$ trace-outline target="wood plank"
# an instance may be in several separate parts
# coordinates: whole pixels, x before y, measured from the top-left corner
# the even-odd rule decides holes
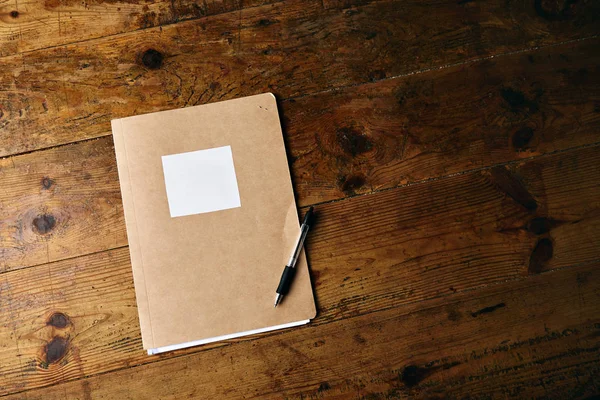
[[[188,0],[169,1],[165,0],[151,0],[127,1],[115,0],[107,1],[101,0],[78,2],[71,0],[25,0],[16,2],[7,1],[0,3],[0,57],[20,53],[133,31],[158,26],[230,12],[271,3],[277,0],[206,0],[199,2]],[[556,24],[556,15],[560,15],[562,11],[559,6],[550,5],[540,2],[537,8],[533,5],[529,11],[534,17],[547,20]],[[571,19],[562,29],[570,25],[577,26],[585,12],[593,12],[593,8],[588,11],[580,6],[570,11],[560,22]],[[323,6],[327,9],[352,7],[365,1],[324,1]],[[419,7],[439,6],[439,2],[431,4],[423,4]],[[466,14],[477,10],[465,8]]]
[[[340,90],[283,102],[282,119],[285,129],[297,202],[302,206],[463,171],[600,141],[600,114],[596,112],[594,103],[600,94],[599,53],[594,51],[600,41],[596,39],[575,44],[560,46],[529,54],[518,54],[499,59]],[[110,137],[91,141],[0,160],[0,221],[4,221],[0,233],[0,268],[8,270],[127,245],[113,148]],[[504,90],[528,103],[537,89],[544,92],[534,104],[539,111],[514,110],[506,98],[513,99]],[[44,215],[52,216],[57,227],[49,234],[39,234],[33,219],[44,225]],[[432,83],[437,90],[419,89],[400,105],[397,98]],[[443,114],[438,106],[432,107],[437,98],[443,98]],[[473,97],[473,103],[466,103],[460,99]],[[525,87],[518,82],[533,82]]]
[[[103,250],[127,245],[122,204],[113,145],[110,140],[94,140],[11,158],[0,160],[0,271],[15,269]]]
[[[596,245],[600,240],[600,183],[600,147],[593,147],[504,167],[499,167],[431,182],[400,188],[329,204],[319,207],[321,218],[307,243],[321,310],[328,310],[329,304],[334,304],[333,312],[340,312],[344,316],[365,312],[374,307],[385,308],[519,277],[598,259],[600,252]],[[349,293],[340,299],[340,289],[359,292]],[[333,279],[338,285],[318,286]]]
[[[22,270],[17,274],[5,274],[1,276],[0,293],[2,299],[0,317],[1,334],[0,357],[3,361],[0,382],[0,393],[4,394],[28,388],[83,376],[91,371],[101,370],[104,358],[103,348],[117,348],[132,341],[137,349],[142,347],[128,251],[126,247],[118,250]],[[124,358],[118,367],[128,365]],[[62,358],[68,347],[68,357]],[[95,343],[104,343],[99,348]],[[76,342],[76,348],[70,345]],[[128,348],[125,354],[133,349]],[[137,351],[138,359],[141,352]]]
[[[596,9],[600,6],[598,1],[576,3],[566,17],[559,20],[533,6],[511,5],[499,0],[478,4],[452,1],[436,2],[429,7],[421,1],[379,1],[344,10],[323,8],[321,0],[290,0],[282,2],[170,25],[0,59],[0,157],[109,134],[109,119],[131,115],[210,102],[273,90],[281,99],[387,78],[420,70],[537,46],[550,45],[572,39],[593,36],[599,32]]]
[[[283,124],[287,135],[292,174],[299,202],[306,205],[450,174],[600,141],[600,117],[596,101],[600,96],[600,52],[600,40],[594,40],[550,48],[535,52],[518,54],[450,68],[333,91],[281,102]]]
[[[238,10],[249,7],[271,3],[268,0],[206,0],[199,2],[184,0],[147,0],[131,1],[113,0],[109,1],[99,0],[76,1],[72,0],[22,0],[17,2],[9,1],[0,2],[0,57],[56,46],[133,31],[146,28],[171,24],[184,20],[204,17]]]
[[[599,146],[540,158],[509,169],[502,167],[396,189],[319,206],[319,219],[307,245],[319,313],[309,329],[382,310],[392,310],[422,301],[444,298],[485,286],[599,259],[600,221],[600,150]],[[0,331],[0,355],[4,361],[0,378],[0,393],[9,393],[52,384],[159,359],[145,355],[141,347],[127,247],[2,274],[0,324],[7,328]],[[162,356],[166,358],[228,345],[220,343]],[[70,320],[67,330],[57,330],[53,319]],[[50,317],[57,313],[66,317]]]
[[[194,354],[138,366],[24,393],[28,399],[97,398],[175,399],[200,397],[241,399],[250,397],[271,398],[419,398],[505,397],[509,396],[530,397],[571,398],[594,394],[600,389],[595,378],[600,371],[600,292],[599,288],[600,264],[595,264],[544,274],[518,282],[490,286],[482,290],[378,312],[321,325],[305,327]],[[67,357],[65,367],[84,369],[86,364]],[[23,398],[22,394],[6,398]]]

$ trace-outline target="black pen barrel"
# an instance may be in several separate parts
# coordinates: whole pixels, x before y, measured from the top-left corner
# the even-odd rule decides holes
[[[293,268],[289,266],[286,266],[282,274],[279,284],[277,288],[276,293],[280,294],[284,296],[288,294],[290,287],[296,272],[296,268]]]

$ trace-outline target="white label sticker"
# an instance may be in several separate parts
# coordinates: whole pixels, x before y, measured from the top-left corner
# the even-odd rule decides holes
[[[162,162],[169,208],[171,217],[175,217],[205,213],[241,207],[240,197],[233,160],[231,146],[222,147],[170,155],[162,156]]]

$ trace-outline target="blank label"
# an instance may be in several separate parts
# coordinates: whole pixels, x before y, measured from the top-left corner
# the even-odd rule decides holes
[[[212,212],[234,208],[241,207],[239,191],[234,167],[232,151],[230,146],[221,147],[170,155],[162,156],[162,161],[169,208],[171,217],[177,217]]]

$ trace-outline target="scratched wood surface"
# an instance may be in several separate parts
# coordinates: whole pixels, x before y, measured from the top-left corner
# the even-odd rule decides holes
[[[84,142],[0,160],[0,205],[0,270],[4,271],[32,266],[88,253],[127,245],[127,240],[113,144],[106,141]]]
[[[559,18],[532,4],[507,6],[504,0],[475,4],[456,2],[436,2],[428,7],[421,2],[379,1],[348,9],[323,9],[322,0],[289,0],[276,3],[155,28],[0,58],[0,125],[4,133],[0,138],[0,156],[7,155],[109,134],[112,118],[272,91],[281,99],[300,96],[319,91],[383,79],[412,72],[523,49],[532,46],[543,46],[593,36],[600,32],[598,1],[581,2],[569,7],[568,18]],[[531,87],[533,97],[542,95]],[[436,18],[431,18],[430,9],[435,10]]]
[[[599,1],[502,1],[216,0],[136,1],[104,0],[0,0],[0,157],[0,198],[0,396],[23,399],[81,398],[360,398],[584,398],[599,394],[600,354],[600,284],[600,105]],[[277,95],[298,206],[318,205],[319,220],[307,246],[319,316],[308,326],[149,357],[142,350],[109,119],[263,92],[272,91]]]
[[[39,49],[124,33],[151,27],[169,25],[180,21],[198,19],[217,14],[228,13],[235,22],[243,22],[244,14],[238,11],[259,6],[281,2],[277,0],[209,0],[198,1],[188,0],[135,0],[131,1],[113,0],[31,0],[11,1],[3,0],[0,4],[0,56],[28,52]],[[437,25],[445,30],[441,34],[454,41],[454,48],[459,51],[466,38],[479,36],[487,43],[478,45],[480,51],[490,41],[498,41],[498,34],[523,34],[536,45],[554,40],[548,37],[559,34],[564,38],[571,38],[581,33],[598,32],[593,26],[597,19],[598,4],[588,1],[577,4],[567,3],[562,5],[540,0],[522,5],[518,4],[506,5],[499,1],[471,4],[467,1],[412,1],[397,2],[395,7],[403,14],[398,14],[405,22],[412,22],[407,35],[430,34],[413,24],[419,20],[431,27]],[[378,2],[382,0],[324,0],[313,4],[324,10],[341,9]],[[488,16],[493,16],[493,26],[483,23]],[[428,7],[436,7],[435,16],[428,14]],[[263,25],[279,22],[265,19]],[[258,12],[265,13],[270,7],[262,7]],[[351,10],[351,14],[361,11]]]
[[[199,2],[184,0],[146,0],[132,1],[98,0],[20,0],[22,1],[0,1],[0,56],[28,52],[39,49],[122,33],[160,25],[172,24],[178,21],[229,12],[271,2],[267,0],[206,0]]]
[[[448,298],[472,289],[574,265],[592,262],[600,257],[598,224],[600,220],[600,185],[589,185],[600,180],[600,145],[544,157],[518,165],[495,167],[485,170],[319,206],[320,219],[307,245],[320,313],[311,326],[315,327],[381,310],[392,309],[431,299]],[[81,378],[88,375],[155,361],[161,357],[148,357],[141,349],[127,247],[5,274],[3,294],[7,300],[3,324],[10,326],[0,338],[7,346],[3,393]],[[69,330],[56,330],[56,316]],[[10,325],[14,319],[28,321],[25,325]],[[194,353],[203,348],[179,352]],[[569,182],[567,192],[563,179]]]
[[[25,392],[28,399],[99,398],[159,398],[169,399],[192,398],[355,398],[415,398],[506,396],[528,397],[541,396],[559,399],[566,393],[583,397],[599,391],[595,377],[600,371],[597,355],[600,344],[600,329],[597,306],[600,296],[595,283],[600,277],[600,265],[593,264],[550,273],[508,284],[490,286],[478,291],[376,312],[232,343],[181,357],[161,360],[149,364],[121,369],[113,373],[99,375],[38,390]],[[44,329],[66,337],[59,348],[67,345],[71,322],[55,316]],[[77,355],[64,360],[72,372],[78,369]],[[82,322],[90,326],[96,318],[109,320],[100,309],[98,315]],[[112,345],[119,348],[118,338],[114,337]],[[95,335],[87,335],[87,341],[95,341]],[[82,356],[82,373],[87,374]],[[18,394],[7,398],[24,398]]]
[[[600,54],[592,51],[600,45],[600,40],[593,40],[549,48],[532,54],[514,54],[495,61],[485,61],[318,94],[281,102],[281,115],[285,130],[297,200],[302,206],[371,192],[413,182],[540,155],[551,152],[599,142],[600,118],[595,101],[600,95],[600,75],[594,71],[600,60]],[[0,233],[0,269],[11,270],[127,245],[112,139],[108,137],[97,140],[86,141],[0,160],[1,198],[3,204],[0,215],[4,228]]]

